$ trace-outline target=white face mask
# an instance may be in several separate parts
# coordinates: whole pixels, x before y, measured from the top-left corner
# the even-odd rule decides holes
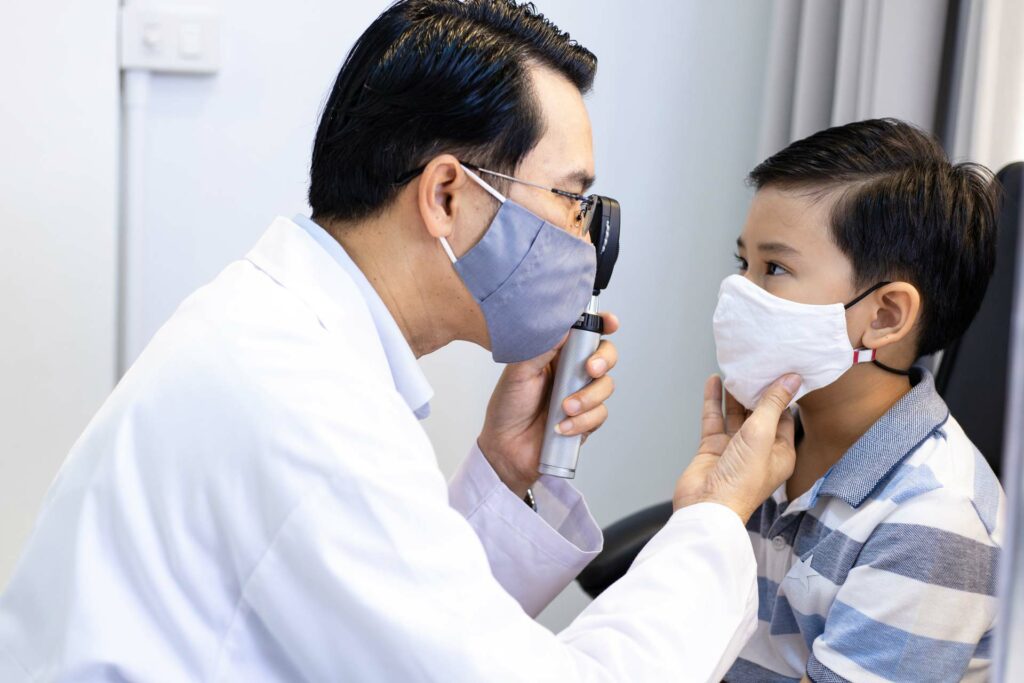
[[[773,295],[740,275],[731,275],[722,282],[713,322],[718,364],[723,374],[725,389],[748,409],[753,409],[763,393],[775,380],[788,373],[799,374],[803,382],[793,401],[798,400],[808,393],[833,383],[855,364],[873,362],[883,369],[900,374],[909,374],[883,365],[875,360],[875,349],[854,349],[849,340],[845,311],[888,282],[882,282],[872,287],[848,304],[813,305],[794,302]]]

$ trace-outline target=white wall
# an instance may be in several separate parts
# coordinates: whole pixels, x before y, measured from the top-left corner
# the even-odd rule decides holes
[[[0,588],[4,585],[33,522],[44,493],[61,461],[113,385],[115,369],[118,75],[115,50],[116,0],[93,1],[53,0],[46,2],[5,2],[0,8],[0,24],[5,27],[0,45],[0,251]]]
[[[610,424],[587,446],[578,479],[602,525],[669,496],[675,479],[688,461],[696,442],[702,382],[714,368],[710,322],[719,280],[732,268],[731,246],[745,215],[747,195],[742,178],[753,163],[769,9],[761,3],[699,1],[630,3],[577,0],[542,0],[539,7],[600,56],[599,76],[590,103],[595,130],[599,180],[596,190],[621,199],[625,214],[622,256],[604,305],[622,316],[623,330],[616,336],[622,355]],[[308,157],[319,107],[348,48],[386,2],[336,3],[313,0],[271,4],[224,0],[223,70],[212,79],[156,76],[151,83],[145,147],[145,286],[148,304],[144,319],[131,322],[146,339],[192,289],[214,276],[227,261],[243,254],[275,215],[305,210]],[[450,473],[475,438],[497,369],[482,350],[459,344],[422,361],[437,393],[428,427],[443,468]],[[564,625],[585,601],[574,586],[543,617],[552,626]]]
[[[617,388],[608,425],[587,444],[576,480],[603,526],[645,506],[669,499],[676,478],[691,458],[699,437],[699,414],[704,380],[715,368],[711,320],[721,279],[734,270],[734,244],[744,221],[749,195],[743,179],[754,164],[769,21],[768,3],[694,0],[604,4],[598,12],[591,1],[564,1],[543,3],[553,18],[597,54],[600,62],[595,90],[589,102],[594,123],[598,184],[595,190],[621,199],[624,215],[621,256],[602,307],[619,313],[624,327],[615,337],[623,359],[615,374]],[[554,628],[567,624],[587,600],[574,584],[541,617]]]

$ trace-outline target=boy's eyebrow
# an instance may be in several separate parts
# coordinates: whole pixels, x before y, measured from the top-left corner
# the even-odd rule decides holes
[[[768,242],[766,243],[759,243],[757,246],[759,252],[780,255],[791,255],[795,256],[801,254],[798,250],[787,244],[779,242]],[[738,247],[742,249],[746,247],[741,237],[736,242]]]

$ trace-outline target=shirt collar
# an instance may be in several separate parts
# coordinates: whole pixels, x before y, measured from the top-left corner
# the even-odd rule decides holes
[[[877,487],[897,466],[906,457],[945,423],[949,415],[949,409],[936,390],[933,377],[928,370],[915,366],[911,371],[912,389],[891,407],[843,456],[826,474],[821,482],[817,495],[829,495],[840,499],[855,508],[859,507]]]
[[[409,345],[390,312],[376,291],[362,272],[340,244],[325,230],[311,219],[299,213],[292,220],[308,232],[335,260],[353,281],[360,292],[369,310],[391,371],[395,387],[418,419],[424,419],[430,415],[430,402],[433,392]]]

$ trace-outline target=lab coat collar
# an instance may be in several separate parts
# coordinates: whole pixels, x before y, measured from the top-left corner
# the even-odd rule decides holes
[[[321,253],[325,253],[341,268],[337,275],[350,280],[361,294],[374,325],[396,389],[418,419],[425,419],[430,413],[429,402],[433,395],[433,391],[404,336],[382,300],[364,275],[337,241],[320,226],[306,216],[296,215],[291,220],[281,217],[277,218],[271,227],[296,232],[300,235],[308,235],[319,245]],[[283,256],[278,254],[261,260]],[[326,315],[319,313],[323,323]],[[322,311],[326,306],[317,306]]]
[[[298,213],[292,220],[317,241],[351,278],[362,295],[368,307],[386,356],[396,388],[418,419],[424,419],[430,415],[430,402],[433,392],[408,343],[390,312],[372,285],[337,240],[310,218]]]

